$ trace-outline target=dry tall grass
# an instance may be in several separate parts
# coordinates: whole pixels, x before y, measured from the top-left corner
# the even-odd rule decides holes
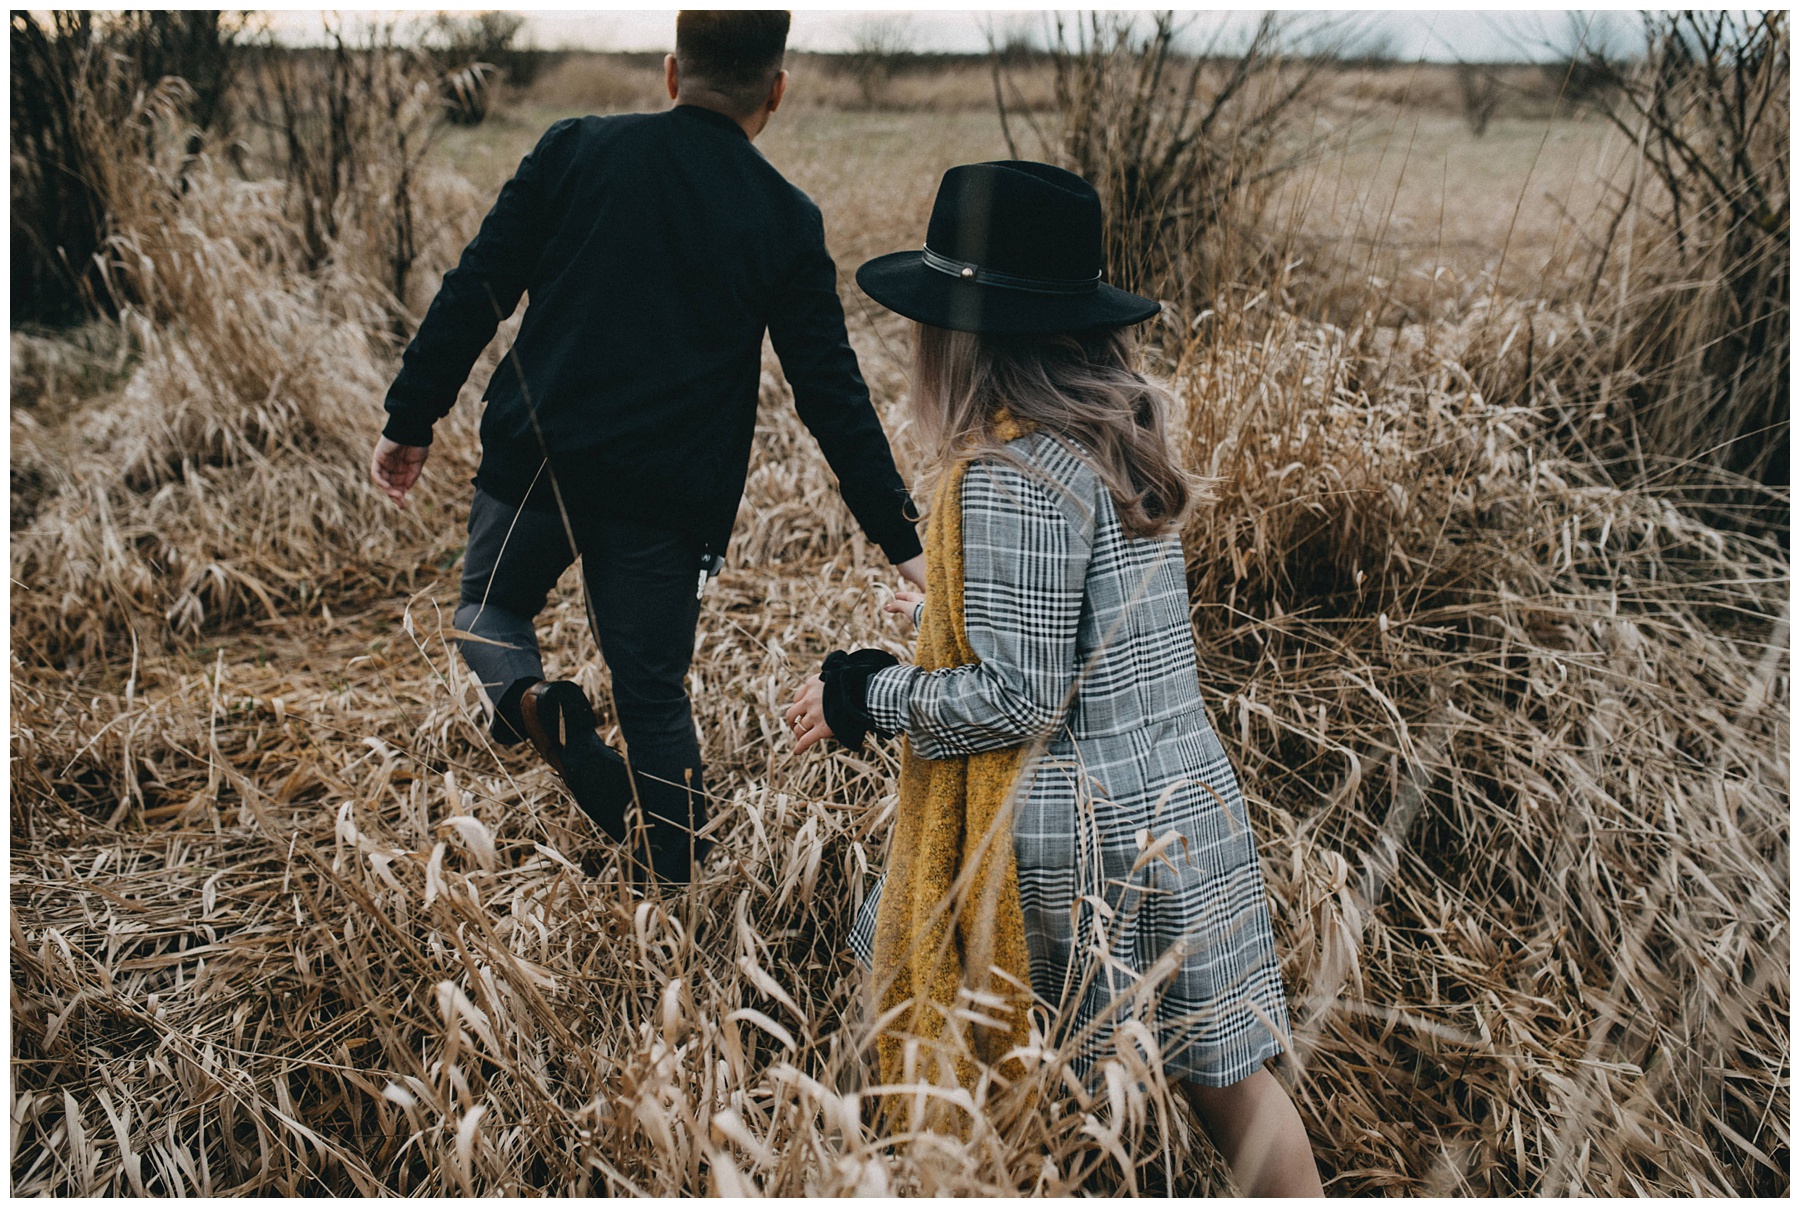
[[[1460,358],[1484,326],[1481,315],[1439,343],[1358,357],[1341,332],[1284,322],[1254,342],[1222,341],[1197,358],[1189,399],[1195,464],[1218,475],[1225,500],[1190,533],[1202,672],[1290,868],[1272,890],[1295,947],[1318,962],[1297,978],[1304,1081],[1337,1169],[1391,1170],[1397,1137],[1429,1127],[1435,1159],[1386,1185],[1452,1193],[1714,1191],[1785,1185],[1780,1116],[1787,1016],[1787,715],[1779,687],[1786,647],[1787,556],[1779,544],[1710,529],[1658,494],[1617,489],[1600,469],[1554,454],[1543,413],[1484,399]],[[1402,1101],[1369,1111],[1371,1081]]]
[[[882,857],[897,766],[892,748],[795,760],[777,718],[790,688],[831,647],[905,644],[876,609],[889,569],[854,529],[772,366],[732,563],[706,602],[692,683],[717,806],[717,854],[692,892],[644,902],[624,890],[615,859],[541,763],[488,745],[471,685],[445,640],[474,435],[470,405],[442,431],[418,506],[395,514],[362,478],[385,375],[390,303],[352,253],[307,272],[277,186],[205,177],[174,209],[146,212],[121,246],[143,249],[164,306],[133,319],[121,357],[14,343],[42,397],[14,402],[13,768],[14,1186],[19,1193],[924,1193],[1220,1192],[1230,1179],[1131,1031],[1095,1088],[1073,1085],[1048,1046],[1028,1063],[1039,1101],[981,1100],[969,1140],[876,1133],[861,980],[842,939]],[[1548,434],[1556,417],[1529,395],[1482,385],[1515,360],[1516,297],[1472,301],[1454,321],[1351,331],[1280,311],[1277,293],[1226,300],[1174,369],[1190,461],[1220,486],[1187,535],[1202,672],[1214,721],[1243,776],[1268,878],[1298,1034],[1286,1068],[1333,1192],[1764,1194],[1788,1189],[1787,556],[1781,541],[1708,525],[1656,481],[1624,488]],[[858,349],[906,451],[900,330],[852,306]],[[567,593],[540,620],[552,670],[604,693],[578,597]],[[850,162],[820,191],[843,258],[869,174]],[[480,207],[446,176],[426,192],[441,229],[466,235]],[[882,166],[908,175],[896,206],[928,197],[939,147]],[[1580,323],[1542,319],[1539,340],[1583,340]],[[99,394],[70,409],[53,396],[74,380]]]

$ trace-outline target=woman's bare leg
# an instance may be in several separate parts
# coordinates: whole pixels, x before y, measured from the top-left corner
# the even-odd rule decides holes
[[[1266,1068],[1230,1086],[1211,1087],[1187,1080],[1182,1085],[1203,1124],[1227,1160],[1240,1193],[1246,1196],[1323,1196],[1322,1185],[1309,1140],[1296,1108],[1278,1080]]]

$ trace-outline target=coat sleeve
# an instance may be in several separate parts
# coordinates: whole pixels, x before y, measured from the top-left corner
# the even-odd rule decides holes
[[[839,483],[841,493],[860,526],[894,564],[906,561],[921,553],[912,506],[849,341],[837,286],[836,268],[824,241],[823,223],[815,207],[808,207],[805,217],[808,227],[796,268],[774,306],[769,323],[771,341],[793,392],[798,415],[817,441]]]
[[[1013,466],[985,461],[971,464],[962,483],[965,629],[978,663],[929,672],[910,665],[877,671],[868,681],[867,712],[883,729],[905,732],[920,757],[938,759],[1019,745],[1051,733],[1067,716],[1079,673],[1078,638],[1093,531],[1091,515],[1054,485]]]
[[[449,412],[474,365],[500,325],[516,309],[549,237],[549,162],[556,159],[575,129],[575,119],[566,119],[551,126],[508,182],[455,267],[448,273],[403,357],[402,367],[386,397],[387,420],[383,435],[401,444],[422,446],[431,444],[433,424]]]

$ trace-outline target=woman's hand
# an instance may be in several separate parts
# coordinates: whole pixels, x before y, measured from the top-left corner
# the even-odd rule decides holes
[[[784,714],[784,718],[795,738],[795,753],[800,754],[821,740],[832,736],[832,732],[825,721],[822,704],[823,694],[823,680],[815,674],[804,682],[796,691],[793,702]]]
[[[922,606],[926,597],[922,593],[910,591],[896,591],[888,602],[883,605],[883,611],[892,614],[903,615],[917,625],[922,618]]]

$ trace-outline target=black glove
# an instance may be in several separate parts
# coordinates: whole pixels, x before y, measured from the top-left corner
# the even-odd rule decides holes
[[[876,672],[898,664],[899,660],[887,652],[874,649],[861,649],[853,652],[833,651],[826,657],[820,674],[823,685],[822,708],[826,723],[839,742],[852,749],[861,749],[866,733],[872,730],[882,737],[891,737],[892,732],[877,725],[869,715],[866,707],[868,678]]]

